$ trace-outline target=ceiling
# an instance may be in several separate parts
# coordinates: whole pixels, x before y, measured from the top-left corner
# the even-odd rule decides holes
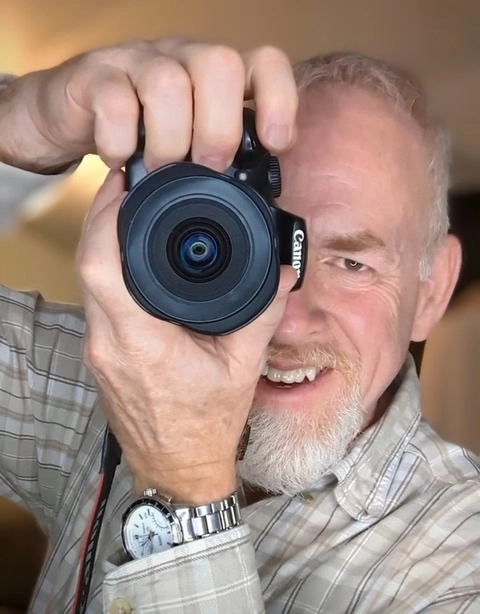
[[[41,0],[0,0],[0,71],[18,73],[51,65],[86,49],[128,38],[179,35],[227,43],[242,48],[268,43],[280,46],[295,60],[321,52],[340,50],[354,50],[395,62],[414,72],[424,83],[437,114],[452,135],[454,156],[453,177],[455,187],[464,191],[480,187],[480,0],[293,0]],[[28,222],[26,228],[69,254],[73,251],[85,212],[105,170],[94,158],[86,162],[70,180],[50,198],[50,206],[46,213]]]

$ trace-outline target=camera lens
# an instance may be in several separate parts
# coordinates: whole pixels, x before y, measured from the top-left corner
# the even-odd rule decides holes
[[[180,259],[183,265],[187,268],[194,271],[198,270],[203,271],[215,261],[218,250],[217,246],[213,238],[207,234],[203,233],[193,233],[186,237],[182,242],[180,249]]]
[[[278,285],[279,259],[273,218],[269,205],[258,193],[226,176],[191,163],[178,163],[154,172],[138,183],[124,201],[119,217],[119,239],[122,250],[122,265],[127,286],[136,300],[149,312],[163,319],[182,324],[196,331],[212,334],[223,334],[239,328],[262,312],[273,298]]]
[[[192,282],[211,280],[218,276],[227,266],[231,256],[231,244],[223,229],[212,220],[204,218],[196,218],[179,223],[172,231],[167,242],[167,257],[170,265],[182,278]]]

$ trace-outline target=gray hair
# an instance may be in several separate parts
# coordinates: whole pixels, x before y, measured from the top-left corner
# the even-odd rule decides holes
[[[385,62],[355,53],[335,53],[333,54],[316,56],[295,65],[294,69],[300,94],[323,83],[349,85],[379,94],[394,103],[396,107],[405,111],[421,129],[430,158],[429,171],[431,175],[433,191],[433,200],[424,250],[419,267],[420,278],[425,279],[429,277],[432,250],[449,229],[448,200],[450,155],[450,145],[446,134],[437,123],[430,112],[423,93],[413,78],[403,71],[393,67]]]

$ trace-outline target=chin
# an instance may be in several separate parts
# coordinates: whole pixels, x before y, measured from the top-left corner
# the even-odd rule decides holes
[[[239,477],[251,485],[271,493],[292,496],[313,487],[340,462],[361,430],[365,417],[365,412],[360,400],[359,386],[357,382],[340,386],[337,378],[342,374],[329,370],[311,382],[294,385],[290,387],[274,386],[270,382],[260,381],[249,419],[251,430],[249,443],[243,460],[238,463]]]

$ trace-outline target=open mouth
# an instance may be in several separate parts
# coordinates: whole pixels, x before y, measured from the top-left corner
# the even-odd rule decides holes
[[[298,384],[311,383],[320,375],[324,373],[328,370],[328,367],[305,367],[289,370],[281,370],[265,364],[262,374],[262,379],[270,384],[276,385],[278,387],[291,387]]]

